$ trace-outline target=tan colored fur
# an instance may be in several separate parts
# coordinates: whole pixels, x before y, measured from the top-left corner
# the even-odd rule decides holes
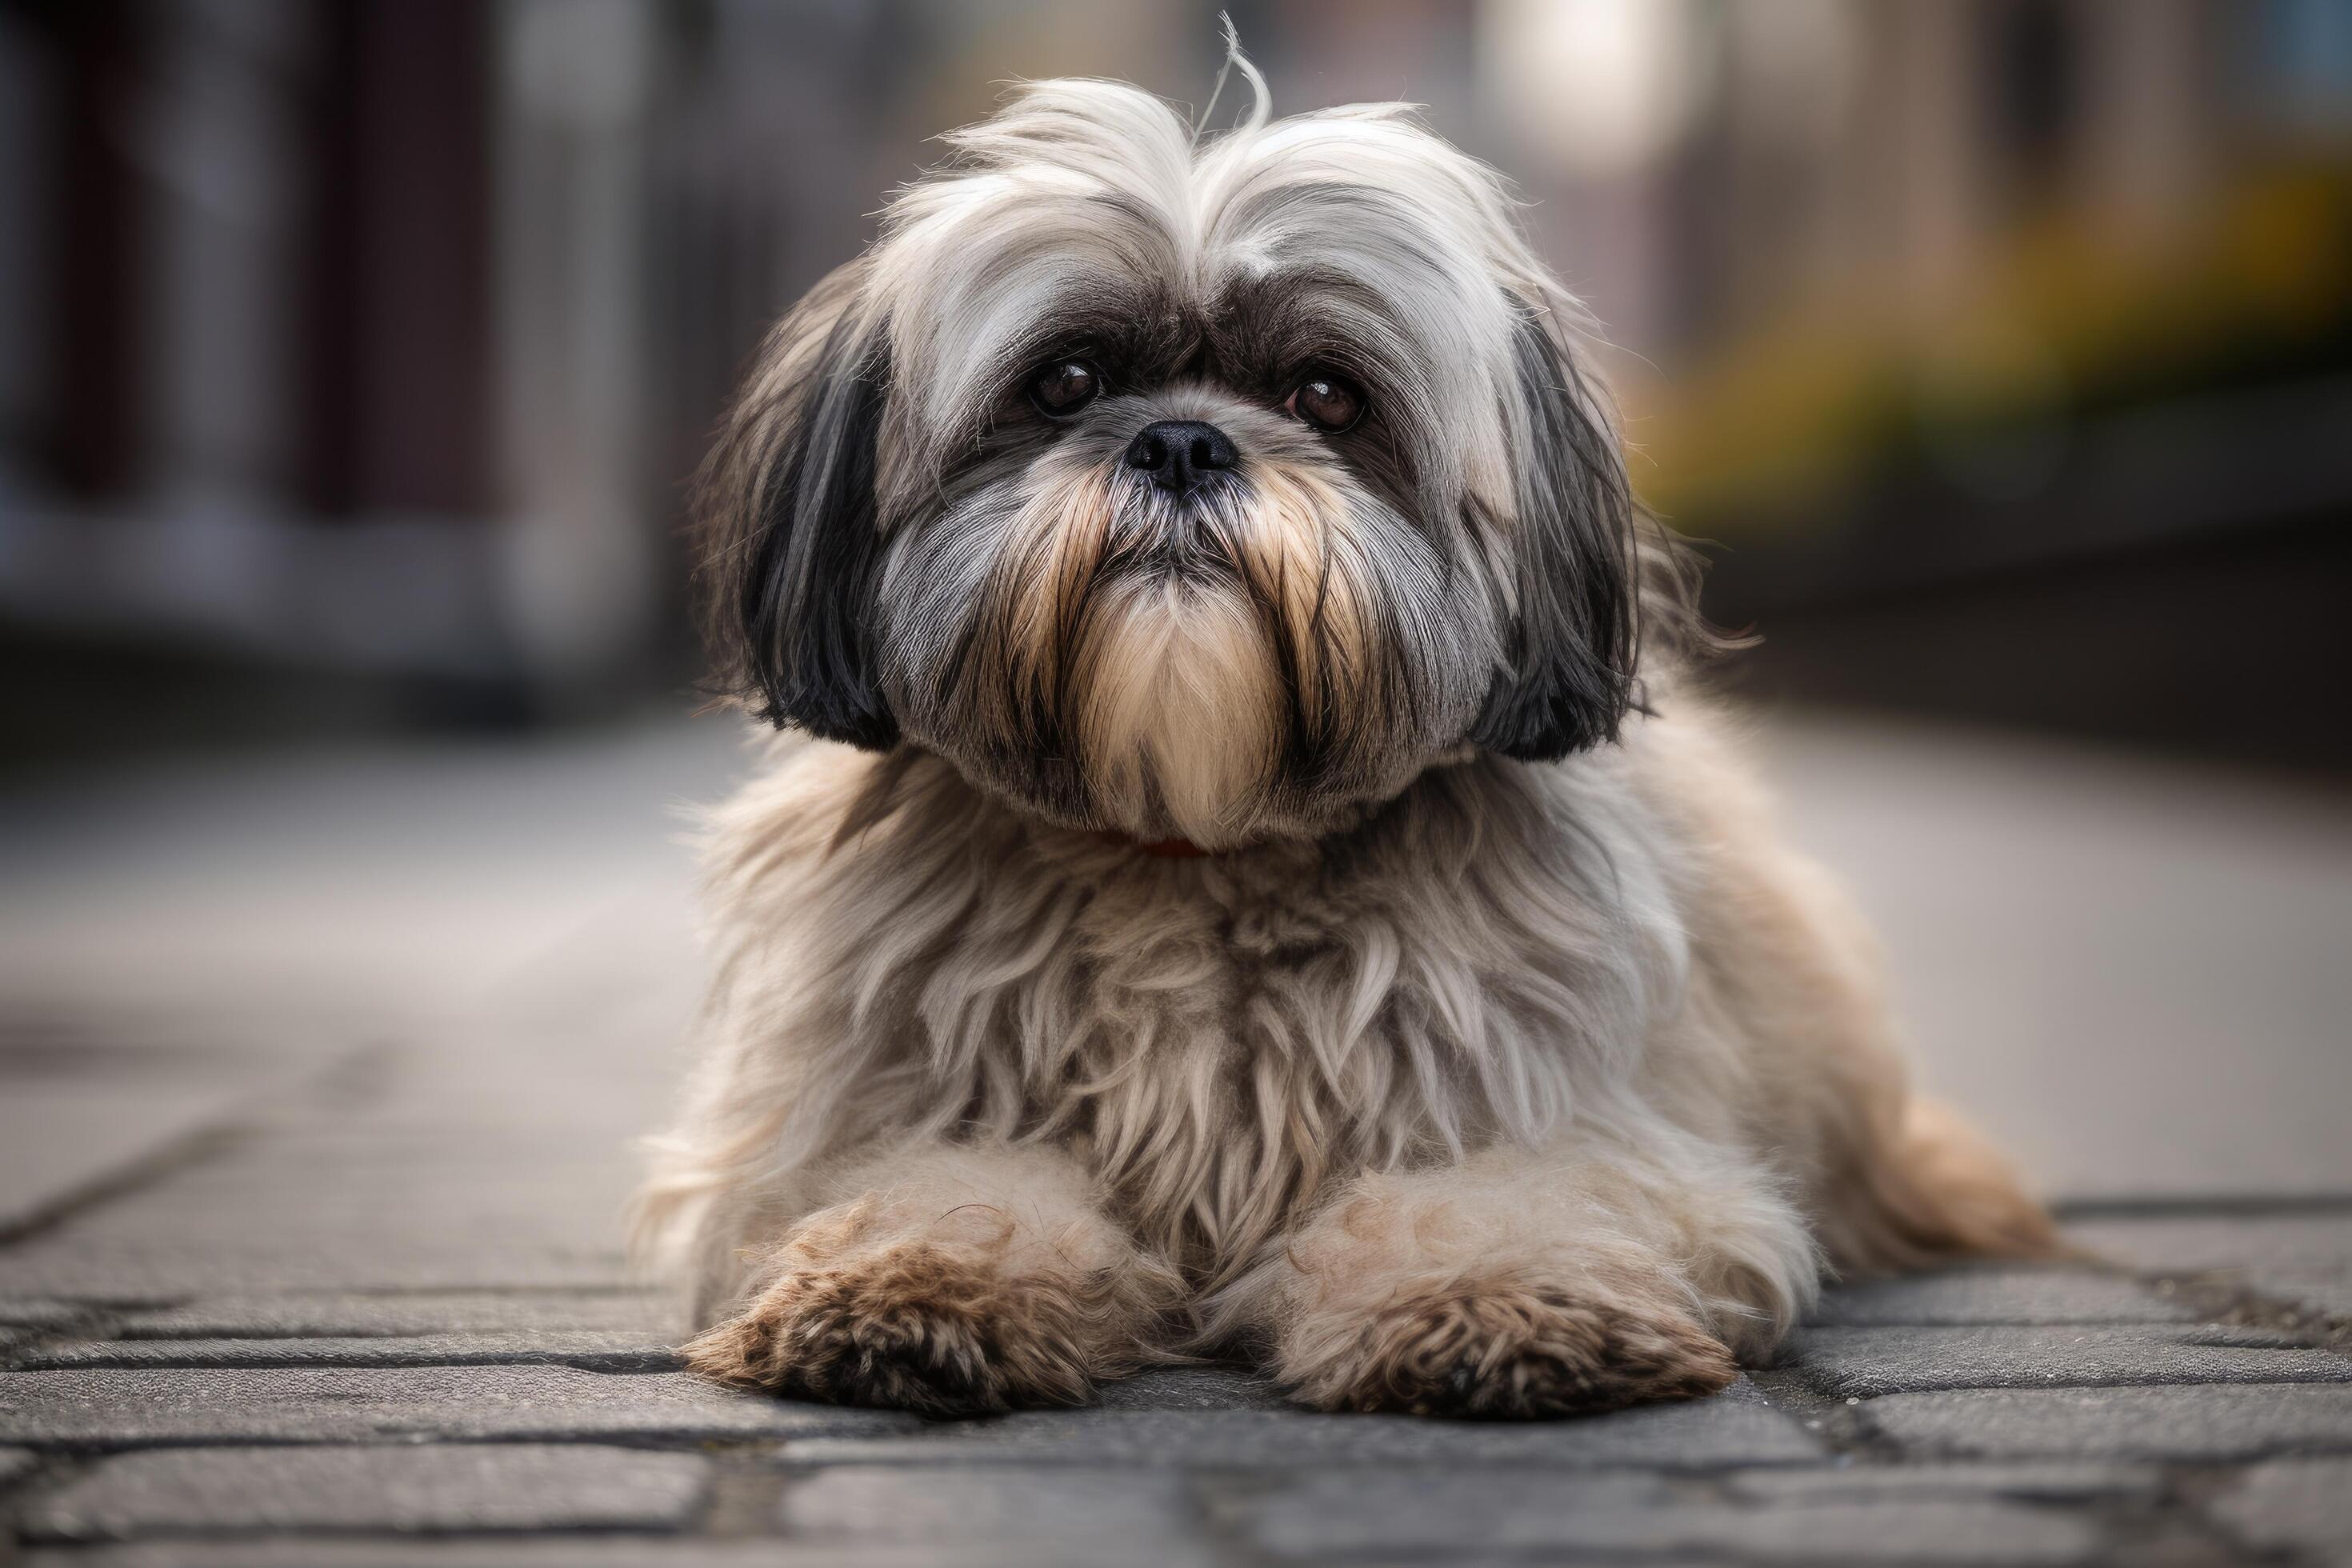
[[[1819,1271],[1895,1268],[1979,1253],[2035,1255],[2051,1231],[2005,1165],[1956,1122],[1909,1097],[1865,942],[1817,871],[1780,846],[1723,725],[1685,695],[1615,752],[1545,769],[1487,763],[1438,772],[1334,853],[1414,831],[1418,793],[1501,766],[1492,784],[1575,784],[1582,816],[1654,837],[1648,1021],[1611,1059],[1576,1054],[1549,1068],[1534,1036],[1473,1109],[1364,1055],[1340,1034],[1286,1059],[1223,961],[1233,928],[1188,934],[1235,886],[1308,877],[1317,847],[1278,845],[1228,861],[1155,862],[1080,834],[1045,827],[977,795],[944,771],[813,746],[717,820],[714,863],[724,937],[712,1021],[718,1048],[650,1201],[703,1255],[705,1316],[692,1363],[710,1375],[826,1397],[929,1409],[988,1409],[1080,1398],[1157,1351],[1203,1349],[1259,1354],[1303,1399],[1331,1407],[1553,1415],[1719,1387],[1734,1356],[1765,1357],[1813,1294]],[[1003,988],[926,984],[918,954],[939,939],[971,942],[978,910],[949,916],[938,937],[857,924],[889,910],[863,904],[879,855],[1019,867],[1046,903],[1087,889],[1085,908],[1038,918],[1027,966],[989,959]],[[1055,998],[1049,947],[1126,959],[1149,1000],[1111,1005],[1129,1031],[1097,1034]],[[926,1008],[1007,1008],[1003,1079],[985,1065],[996,1036],[921,1022]],[[1507,1133],[1514,1074],[1559,1070]],[[1641,857],[1622,846],[1616,871],[1638,903]],[[911,967],[851,962],[902,939]],[[1516,1010],[1509,989],[1447,1005]],[[1364,958],[1382,975],[1397,956],[1375,942]],[[1269,953],[1307,933],[1267,930]]]
[[[2057,1249],[2056,1232],[2005,1157],[1950,1110],[1911,1094],[1872,935],[1842,890],[1818,866],[1786,847],[1751,763],[1738,751],[1733,727],[1719,720],[1707,724],[1656,725],[1657,745],[1636,752],[1639,782],[1666,804],[1681,832],[1706,848],[1689,895],[1696,952],[1706,973],[1705,998],[1743,1038],[1751,1067],[1779,1089],[1779,1130],[1800,1128],[1811,1217],[1832,1268],[1855,1275],[1913,1268],[1958,1255],[2043,1257]]]

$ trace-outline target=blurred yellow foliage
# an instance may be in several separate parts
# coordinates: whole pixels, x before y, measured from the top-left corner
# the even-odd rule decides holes
[[[2352,325],[2352,170],[2309,166],[2275,169],[2223,191],[2206,217],[2152,237],[2069,207],[2029,219],[1987,247],[1983,261],[1932,304],[1906,295],[1894,276],[1852,276],[1730,337],[1667,383],[1660,406],[1633,410],[1644,460],[1636,468],[1644,499],[1673,521],[1733,531],[1760,516],[1801,527],[1807,499],[1840,490],[1915,438],[1922,422],[1987,423],[2166,395],[2230,380],[2236,366],[2273,363]]]

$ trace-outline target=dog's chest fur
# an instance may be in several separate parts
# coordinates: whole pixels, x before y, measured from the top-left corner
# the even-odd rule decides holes
[[[1566,1116],[1572,1102],[1622,1078],[1684,963],[1650,827],[1618,769],[1600,764],[1540,769],[1487,761],[1433,772],[1350,834],[1314,846],[1279,846],[1206,859],[1166,860],[1032,826],[927,759],[904,772],[887,817],[798,873],[773,868],[765,903],[791,931],[730,956],[730,983],[768,989],[808,1129],[836,1140],[921,1131],[1062,1139],[1083,1152],[1137,1232],[1204,1279],[1246,1266],[1258,1244],[1327,1179],[1411,1163],[1505,1137],[1531,1142]]]

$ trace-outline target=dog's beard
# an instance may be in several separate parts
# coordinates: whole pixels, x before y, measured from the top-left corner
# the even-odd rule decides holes
[[[893,609],[892,621],[960,625],[957,636],[902,638],[899,646],[939,648],[929,681],[909,668],[898,679],[926,739],[988,783],[1062,820],[1218,847],[1326,816],[1334,804],[1380,790],[1392,758],[1426,745],[1425,730],[1450,720],[1414,673],[1408,613],[1417,599],[1430,626],[1444,577],[1433,550],[1343,474],[1298,464],[1255,460],[1189,497],[1171,497],[1078,441],[983,489],[919,531],[929,538],[898,577],[930,586]]]
[[[1257,613],[1230,584],[1176,575],[1164,568],[1107,584],[1096,595],[1076,653],[1076,738],[1097,806],[1113,822],[1150,832],[1160,826],[1201,845],[1218,845],[1246,832],[1261,797],[1272,783],[1285,700]]]

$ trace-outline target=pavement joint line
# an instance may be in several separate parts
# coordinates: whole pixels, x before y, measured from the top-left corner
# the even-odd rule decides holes
[[[2053,1393],[2137,1393],[2152,1388],[2174,1391],[2206,1389],[2284,1395],[2336,1385],[2246,1383],[2143,1384],[2106,1388],[2004,1388],[1905,1391],[1855,1397],[1857,1415],[1866,1419],[1872,1406],[1894,1401]],[[2202,1465],[2240,1474],[2272,1460],[2352,1456],[2352,1435],[2342,1436],[2286,1436],[2268,1439],[2219,1459],[2155,1458],[2140,1461],[2167,1470]],[[2000,1462],[2002,1456],[1979,1453],[1933,1441],[1907,1444],[1884,1437],[1902,1462],[1969,1464]],[[2026,1455],[2016,1457],[2031,1461],[2042,1456]]]
[[[0,1367],[15,1367],[26,1356],[39,1353],[61,1342],[113,1343],[119,1339],[119,1321],[104,1311],[91,1310],[64,1322],[10,1331],[13,1340],[1,1335]],[[5,1442],[5,1435],[0,1433],[0,1442]]]
[[[2216,1326],[2262,1327],[2287,1337],[2301,1346],[2352,1356],[2352,1316],[2330,1314],[2289,1299],[2270,1295],[2232,1278],[2235,1269],[2155,1271],[2140,1276],[2141,1281],[2158,1293],[2189,1302],[2201,1319]]]
[[[390,1041],[373,1040],[349,1048],[276,1089],[260,1095],[241,1112],[205,1125],[192,1128],[63,1193],[27,1214],[0,1224],[0,1248],[12,1247],[49,1234],[97,1208],[160,1185],[186,1172],[247,1146],[277,1126],[289,1106],[340,1092],[338,1080],[355,1071],[373,1071],[398,1049]]]
[[[1793,1365],[1751,1370],[1746,1374],[1764,1396],[1766,1405],[1822,1442],[1830,1451],[1830,1463],[1850,1462],[1872,1451],[1880,1440],[1862,1421],[1853,1401],[1822,1390]]]
[[[258,1128],[250,1119],[239,1118],[189,1131],[141,1155],[61,1194],[26,1215],[0,1225],[0,1248],[14,1247],[53,1232],[95,1208],[158,1185],[188,1170],[226,1154],[254,1137]]]
[[[2068,1499],[1998,1493],[2010,1505],[2062,1517],[2091,1514],[2105,1545],[2097,1561],[2133,1562],[2143,1560],[2133,1549],[2173,1552],[2192,1541],[2212,1553],[2212,1562],[2238,1562],[2245,1548],[2207,1516],[2205,1504],[2231,1489],[2247,1470],[2274,1455],[2221,1462],[2158,1461],[2147,1467],[2158,1479],[2149,1496]],[[1778,1400],[1787,1392],[1790,1414],[1807,1403],[1834,1411],[1817,1432],[1833,1450],[1822,1469],[1899,1477],[1922,1466],[1994,1467],[2004,1462],[1902,1441],[1873,1429],[1865,1416],[1866,1406],[1887,1395],[1843,1396],[1822,1394],[1791,1368],[1769,1384],[1770,1373],[1749,1373]],[[1711,1472],[1686,1472],[1688,1479],[1708,1480],[1725,1505],[1760,1510],[1776,1505],[1740,1498],[1727,1484],[1737,1467]],[[2308,1454],[2307,1447],[2289,1447],[2284,1454]],[[2210,1559],[2183,1557],[2183,1563]]]

